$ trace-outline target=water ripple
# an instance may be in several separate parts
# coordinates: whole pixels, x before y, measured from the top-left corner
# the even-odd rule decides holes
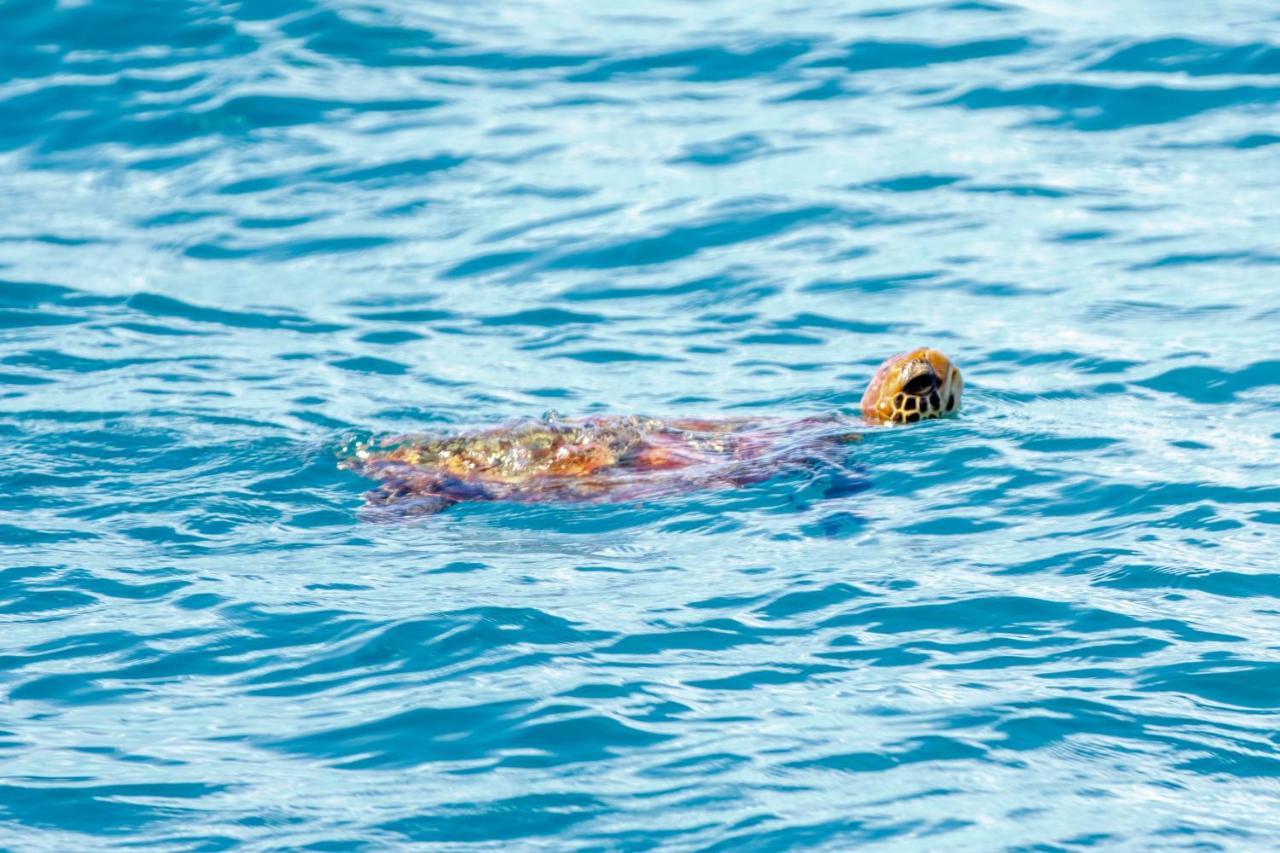
[[[1111,131],[1147,125],[1179,121],[1213,110],[1269,105],[1280,99],[1280,89],[1246,85],[1215,88],[1191,88],[1155,85],[1125,87],[1061,82],[1009,88],[981,87],[970,90],[944,103],[976,110],[1017,107],[1055,111],[1052,117],[1031,120],[1031,124],[1063,127],[1080,131]]]
[[[1085,70],[1132,72],[1182,73],[1192,76],[1247,74],[1263,75],[1280,73],[1280,48],[1264,43],[1232,44],[1219,44],[1184,38],[1164,38],[1135,43],[1116,50],[1103,59],[1089,66]]]

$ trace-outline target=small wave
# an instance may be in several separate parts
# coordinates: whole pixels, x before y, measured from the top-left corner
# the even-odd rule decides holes
[[[852,42],[843,48],[843,55],[815,60],[809,64],[814,67],[838,67],[856,72],[889,69],[909,69],[944,63],[960,62],[1019,54],[1035,48],[1035,44],[1029,38],[1017,37],[949,43],[932,43],[904,41],[885,42],[868,40]]]
[[[691,82],[719,83],[738,80],[758,75],[767,75],[810,51],[814,43],[796,38],[737,49],[718,46],[699,47],[604,61],[589,68],[569,75],[566,80],[578,83],[602,83],[621,76],[638,75],[661,75],[674,71],[681,79]]]
[[[1205,366],[1191,366],[1174,368],[1138,383],[1154,390],[1176,394],[1198,403],[1214,404],[1232,400],[1238,395],[1255,389],[1280,385],[1280,359],[1255,362],[1234,370]]]
[[[263,743],[268,747],[333,761],[338,769],[394,769],[446,762],[457,766],[456,772],[503,767],[553,767],[608,759],[620,751],[648,746],[668,738],[609,717],[587,713],[583,706],[555,705],[536,708],[526,703],[503,702],[458,707],[420,708],[344,727]],[[433,732],[430,738],[408,737],[412,732]]]
[[[1008,88],[982,87],[971,89],[941,104],[962,106],[974,110],[1020,108],[1033,111],[1039,108],[1056,112],[1051,118],[1030,118],[1030,124],[1068,128],[1086,132],[1109,131],[1177,121],[1211,111],[1274,104],[1280,97],[1280,89],[1256,86],[1238,86],[1214,88],[1186,88],[1152,85],[1121,87],[1062,82]]]
[[[605,801],[594,795],[578,792],[555,792],[542,794],[528,794],[483,803],[461,802],[444,805],[421,814],[381,824],[379,828],[411,842],[433,844],[470,844],[539,838],[554,839],[579,823],[609,814],[611,810]]]
[[[756,134],[742,134],[730,138],[686,146],[685,152],[679,156],[668,161],[673,164],[690,164],[707,167],[718,167],[732,165],[761,157],[782,153],[787,149],[779,149],[771,145],[762,137]]]
[[[626,238],[602,245],[558,253],[546,261],[545,267],[557,270],[584,269],[607,269],[668,263],[695,255],[705,250],[765,239],[811,225],[835,224],[851,228],[883,223],[883,219],[876,212],[829,206],[811,206],[786,209],[742,210],[672,227],[654,236]]]
[[[859,188],[891,192],[922,192],[952,185],[965,179],[964,175],[922,173],[918,174],[903,175],[876,181],[863,185]]]
[[[201,242],[188,246],[183,253],[188,257],[201,260],[230,260],[253,259],[267,261],[287,261],[316,255],[361,252],[393,244],[397,241],[393,237],[373,235],[351,236],[286,240],[250,246],[235,246],[224,243]]]
[[[1178,73],[1194,76],[1229,75],[1259,75],[1280,74],[1280,48],[1266,43],[1222,44],[1183,38],[1165,38],[1128,44],[1084,69],[1092,71]]]

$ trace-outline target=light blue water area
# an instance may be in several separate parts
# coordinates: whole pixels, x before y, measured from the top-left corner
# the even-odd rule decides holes
[[[6,0],[0,11],[0,847],[18,850],[514,848],[621,850],[1268,848],[1280,843],[1280,14],[1274,2],[1063,1],[545,2]],[[350,436],[455,428],[558,412],[800,416],[852,410],[881,358],[917,343],[940,347],[966,372],[966,403],[959,418],[868,432],[847,460],[863,483],[843,489],[801,470],[741,488],[606,505],[467,503],[430,518],[368,520],[359,509],[367,482],[335,465]]]

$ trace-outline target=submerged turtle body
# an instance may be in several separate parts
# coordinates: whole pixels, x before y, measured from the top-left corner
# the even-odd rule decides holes
[[[372,505],[394,504],[421,512],[434,512],[461,501],[608,501],[633,500],[708,488],[728,488],[762,480],[790,465],[837,461],[839,447],[856,438],[853,420],[837,415],[797,420],[765,419],[661,419],[639,416],[598,416],[566,421],[556,416],[446,436],[408,436],[362,444],[339,465],[381,481],[381,487],[365,496]],[[962,384],[959,372],[939,351],[921,348],[890,357],[877,371],[862,400],[862,420],[873,424],[904,423],[946,415],[958,410]]]
[[[358,446],[342,466],[382,481],[381,488],[366,495],[370,505],[413,504],[421,511],[437,511],[460,501],[499,500],[519,502],[631,500],[698,489],[736,486],[763,479],[785,464],[815,458],[817,453],[853,439],[852,422],[837,416],[794,422],[768,422],[760,420],[709,420],[603,416],[572,420],[553,418],[524,421],[498,428],[445,436],[405,436]]]

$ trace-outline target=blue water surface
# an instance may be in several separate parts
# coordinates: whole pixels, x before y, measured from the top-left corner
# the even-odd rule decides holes
[[[572,850],[1265,849],[1280,841],[1280,10],[1270,0],[670,2],[239,0],[5,0],[0,18],[0,849],[543,849]],[[367,482],[335,465],[350,437],[459,427],[558,412],[797,416],[852,410],[881,358],[918,343],[940,347],[966,371],[967,395],[959,418],[870,432],[849,451],[857,485],[798,470],[743,489],[603,506],[464,504],[431,518],[369,520],[359,510]]]

